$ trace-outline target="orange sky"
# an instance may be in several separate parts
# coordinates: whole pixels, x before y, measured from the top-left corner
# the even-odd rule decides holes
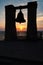
[[[43,0],[0,0],[0,30],[5,30],[5,6],[8,5],[13,4],[11,5],[17,6],[22,5],[22,6],[26,4],[26,6],[28,2],[33,1],[37,1],[37,5],[38,3],[37,8],[37,17],[36,21],[37,25],[37,31],[38,29],[41,30],[42,29],[43,31]],[[26,23],[22,24],[16,23],[16,27],[18,31],[22,31],[26,30],[27,26],[27,9],[23,9],[22,11],[24,15],[25,20],[26,18]],[[17,16],[17,15],[19,11],[20,10],[16,11],[16,18]],[[40,17],[40,15],[41,15],[41,16]]]
[[[0,30],[5,30],[5,22],[0,22]]]
[[[17,31],[26,31],[27,25],[28,24],[21,24],[23,23],[19,24],[21,23],[16,23],[16,27]]]
[[[23,23],[19,24],[21,23],[16,23],[17,32],[18,31],[25,31],[27,27],[27,22],[25,23]],[[37,28],[39,29],[43,29],[43,22],[42,24],[43,20],[43,16],[39,17],[38,16],[36,20],[37,22]],[[5,23],[3,19],[2,21],[4,22],[0,22],[0,30],[3,29],[1,30],[5,30]]]
[[[36,20],[37,26],[37,30],[41,30],[39,29],[43,30],[43,16],[39,17],[38,16]],[[21,24],[17,23],[16,26],[17,30],[26,31],[27,27],[27,23]],[[27,22],[27,21],[26,20],[26,22]]]
[[[37,20],[37,28],[41,30],[42,29],[43,31],[43,16],[39,16],[41,17],[37,17],[36,22]]]
[[[21,23],[20,25],[20,23],[16,23],[16,27],[17,31],[26,31],[27,27],[27,11],[25,10],[23,10],[24,17],[26,21],[25,23]],[[37,29],[40,30],[38,29],[43,29],[43,16],[37,16],[36,22],[37,24]],[[5,12],[2,13],[4,13],[4,17],[3,15],[1,19],[0,17],[0,30],[5,30]],[[17,16],[17,15],[19,11],[16,13],[16,18]]]

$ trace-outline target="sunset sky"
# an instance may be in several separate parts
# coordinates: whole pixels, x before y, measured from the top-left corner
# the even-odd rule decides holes
[[[0,30],[5,30],[5,6],[7,5],[11,5],[11,4],[15,6],[18,6],[23,5],[21,6],[26,5],[27,5],[28,2],[37,1],[38,6],[37,7],[37,16],[36,20],[37,26],[37,30],[41,30],[39,31],[43,30],[43,0],[0,0]],[[24,23],[18,24],[20,23],[16,23],[16,26],[17,30],[22,30],[20,31],[25,30],[26,30],[27,26],[27,9],[23,9],[22,11],[24,15],[24,17],[26,20],[26,22]],[[17,15],[19,11],[20,10],[16,11],[16,18],[17,16]]]

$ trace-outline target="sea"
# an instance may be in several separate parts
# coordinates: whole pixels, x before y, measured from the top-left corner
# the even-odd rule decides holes
[[[0,31],[0,41],[5,39],[5,31]]]
[[[19,31],[17,33],[17,38],[21,39],[25,39],[26,37],[26,32],[24,30],[23,32]],[[0,40],[4,40],[5,38],[5,31],[0,31]]]
[[[22,39],[26,39],[26,34],[27,36],[26,31],[20,32],[22,31],[19,32],[18,30],[17,34],[17,38]],[[5,39],[5,31],[0,31],[0,41]],[[42,40],[43,38],[43,31],[37,31],[38,38],[39,36],[40,38],[40,33],[42,33]]]

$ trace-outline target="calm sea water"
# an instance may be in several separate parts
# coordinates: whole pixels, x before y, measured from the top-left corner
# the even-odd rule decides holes
[[[3,35],[0,34],[0,40],[4,40],[5,39],[5,35],[1,34]]]
[[[24,39],[26,36],[26,32],[17,32],[17,38]],[[0,31],[0,40],[4,40],[5,38],[5,32],[4,31]]]
[[[21,39],[25,39],[26,37],[26,32],[17,32],[17,38]],[[5,38],[5,32],[4,31],[0,31],[0,40],[4,40]],[[40,32],[38,32],[38,37],[40,37]],[[43,32],[42,34],[42,40],[43,38]]]
[[[4,31],[0,31],[0,40],[4,40],[5,38],[5,32]]]

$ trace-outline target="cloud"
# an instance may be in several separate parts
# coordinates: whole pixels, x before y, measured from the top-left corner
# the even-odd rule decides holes
[[[39,17],[43,16],[43,12],[41,12],[36,15]]]
[[[43,16],[37,17],[37,21],[36,19],[37,23],[37,28],[40,29],[42,28],[43,30]]]
[[[43,16],[39,16],[41,17],[37,17],[37,21],[40,22],[42,21],[43,24]]]

